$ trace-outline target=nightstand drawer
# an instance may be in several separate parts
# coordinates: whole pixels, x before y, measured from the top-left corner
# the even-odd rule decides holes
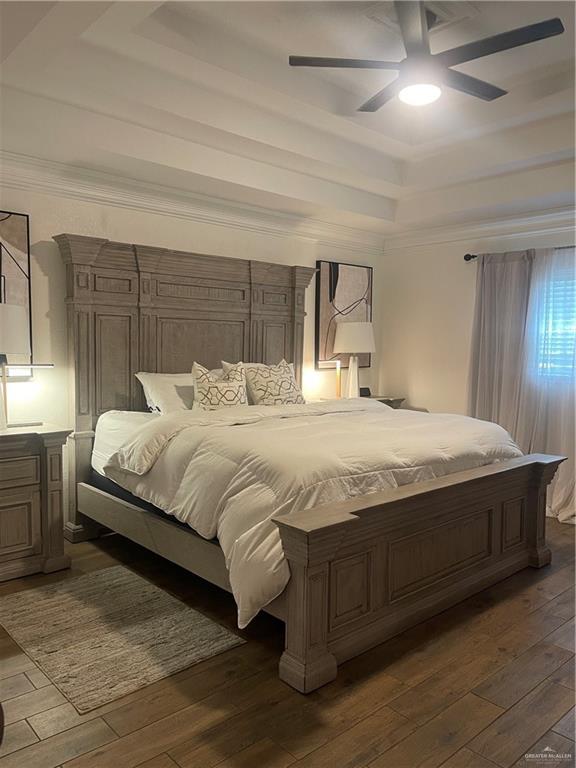
[[[18,488],[20,489],[3,493],[0,497],[0,561],[31,556],[40,553],[42,549],[40,492],[33,488]]]
[[[29,456],[27,457],[0,460],[0,489],[12,488],[30,485],[35,485],[40,483],[40,462],[38,456]]]

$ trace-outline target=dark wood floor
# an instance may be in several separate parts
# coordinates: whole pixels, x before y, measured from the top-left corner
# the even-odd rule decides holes
[[[573,766],[573,758],[524,759],[525,753],[539,753],[548,747],[565,756],[574,751],[574,526],[549,523],[549,536],[554,558],[551,567],[526,570],[341,667],[338,680],[309,696],[302,696],[278,680],[276,667],[282,647],[281,624],[268,617],[259,617],[243,634],[248,643],[80,717],[5,632],[0,635],[0,690],[7,721],[0,768],[200,768],[361,768],[468,768]],[[0,584],[0,596],[122,562],[228,627],[235,629],[234,603],[229,596],[119,537],[110,536],[98,541],[68,547],[74,564],[69,572],[33,577]]]

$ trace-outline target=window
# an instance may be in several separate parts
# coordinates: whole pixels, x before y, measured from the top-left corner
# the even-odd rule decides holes
[[[576,325],[576,271],[574,257],[574,248],[555,249],[553,256],[544,269],[535,275],[536,285],[536,294],[531,310],[535,313],[534,324],[537,330],[536,337],[536,358],[537,376],[560,381],[575,378]]]

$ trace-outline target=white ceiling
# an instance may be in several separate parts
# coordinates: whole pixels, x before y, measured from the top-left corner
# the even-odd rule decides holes
[[[567,27],[564,35],[458,66],[460,70],[508,89],[510,94],[490,104],[447,89],[439,102],[419,109],[394,100],[373,115],[356,112],[357,107],[390,79],[387,72],[290,69],[287,54],[403,59],[404,51],[389,2],[0,2],[2,111],[1,148],[5,154],[30,156],[55,161],[77,176],[83,167],[194,194],[206,194],[248,204],[382,232],[460,221],[473,221],[563,207],[573,203],[574,9],[573,2],[431,2],[433,7],[450,21],[430,34],[433,52],[558,15]]]

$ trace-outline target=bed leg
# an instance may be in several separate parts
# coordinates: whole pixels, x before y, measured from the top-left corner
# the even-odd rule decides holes
[[[74,520],[70,520],[66,521],[64,529],[64,536],[66,540],[72,543],[77,543],[94,539],[99,538],[103,529],[98,524],[81,514],[77,513]]]
[[[557,470],[558,462],[549,461],[536,464],[533,468],[533,479],[529,503],[531,508],[528,518],[528,536],[531,546],[529,566],[536,568],[544,567],[551,562],[551,552],[546,543],[546,511],[547,489]],[[551,460],[556,457],[546,457]]]
[[[308,693],[335,679],[337,674],[337,663],[335,657],[328,651],[327,644],[328,622],[328,595],[329,565],[325,563],[311,567],[291,561],[291,579],[288,589],[286,624],[286,647],[279,664],[279,675],[281,679],[302,693]]]
[[[284,553],[290,566],[291,576],[287,591],[287,601],[285,623],[285,650],[280,661],[279,672],[280,678],[302,693],[308,693],[335,679],[337,674],[337,660],[328,647],[329,630],[331,565],[349,533],[350,527],[358,524],[358,518],[347,513],[329,515],[324,523],[311,529],[307,526],[308,514],[300,520],[298,515],[279,517],[275,521],[279,528]]]

